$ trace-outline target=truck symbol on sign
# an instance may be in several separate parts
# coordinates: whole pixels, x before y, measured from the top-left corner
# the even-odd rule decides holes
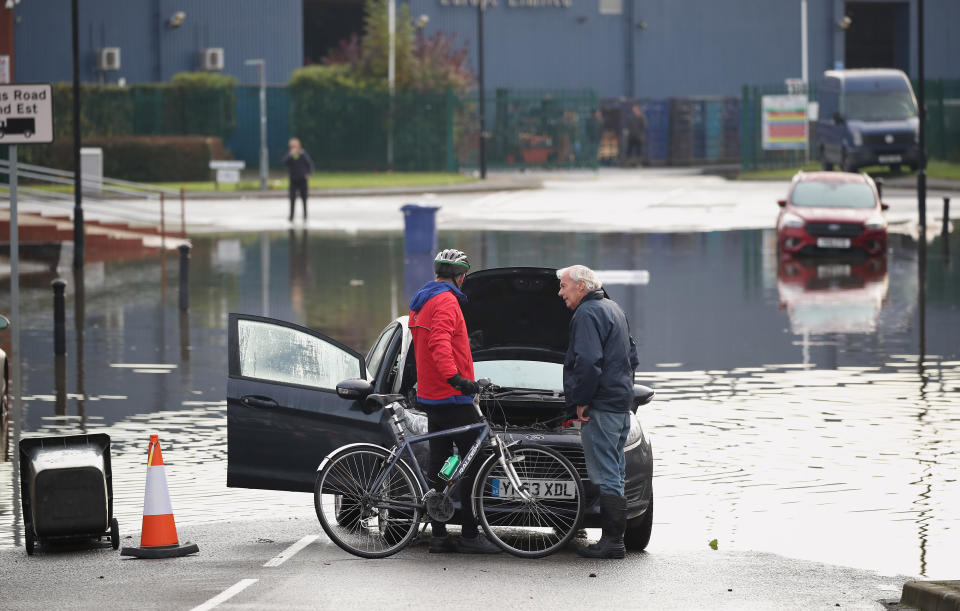
[[[4,122],[0,122],[0,140],[7,134],[21,134],[27,138],[31,137],[35,132],[35,118],[9,118]]]

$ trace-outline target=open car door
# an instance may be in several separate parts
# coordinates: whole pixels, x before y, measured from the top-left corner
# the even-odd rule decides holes
[[[228,335],[229,373],[227,388],[228,414],[228,486],[298,491],[313,491],[316,468],[327,453],[345,444],[363,441],[383,443],[386,430],[381,426],[382,410],[366,415],[358,403],[337,397],[336,385],[345,379],[366,377],[364,358],[357,352],[319,333],[290,323],[253,315],[230,314]]]

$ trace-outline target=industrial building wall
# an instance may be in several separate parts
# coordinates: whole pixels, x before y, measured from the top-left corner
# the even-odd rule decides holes
[[[707,95],[738,95],[743,84],[780,83],[787,78],[801,78],[801,1],[797,0],[488,0],[484,15],[486,88],[593,89],[602,97],[661,97]],[[960,29],[960,2],[956,0],[926,0],[926,71],[929,78],[960,78],[960,37],[950,34]],[[845,0],[808,0],[808,61],[811,82],[817,82],[822,72],[844,61],[844,34],[838,23],[844,15]],[[466,46],[476,66],[477,0],[410,0],[411,16],[427,15],[426,36],[438,30],[457,33],[457,40]],[[916,0],[902,0],[909,7],[910,75],[916,76]]]
[[[801,76],[800,0],[484,0],[486,89],[591,89],[601,97],[658,97],[739,94],[743,84],[778,83]],[[266,57],[268,82],[283,84],[303,61],[303,0],[93,0],[80,2],[81,80],[115,82],[121,76],[129,83],[168,80],[174,73],[198,69],[199,49],[221,46],[225,51],[225,73],[237,76],[244,83],[254,82],[256,71],[243,65],[245,59]],[[15,68],[18,81],[63,81],[71,79],[70,24],[69,3],[64,0],[26,0],[15,5]],[[960,78],[960,8],[960,0],[925,0],[927,78]],[[809,0],[809,72],[812,81],[844,59],[844,31],[837,25],[844,15],[846,0]],[[457,35],[458,46],[465,46],[476,66],[476,0],[409,0],[411,18],[427,15],[426,36],[440,30]],[[93,68],[96,50],[105,46],[121,47],[122,68],[115,72],[100,72]],[[899,0],[909,7],[909,73],[916,78],[916,0]],[[166,24],[176,10],[187,13],[183,25],[173,29]]]
[[[265,58],[269,82],[286,83],[293,71],[303,63],[302,0],[97,0],[79,3],[79,40],[81,81],[117,82],[122,77],[127,83],[167,81],[178,72],[200,70],[200,50],[209,47],[224,48],[224,73],[234,75],[242,82],[256,81],[256,69],[244,66],[245,59]],[[30,0],[16,5],[14,33],[16,74],[19,81],[68,81],[72,79],[70,4],[62,0]],[[96,53],[102,47],[120,47],[122,67],[116,71],[102,72],[96,69]],[[169,18],[178,11],[186,12],[186,18],[179,27],[169,27]]]

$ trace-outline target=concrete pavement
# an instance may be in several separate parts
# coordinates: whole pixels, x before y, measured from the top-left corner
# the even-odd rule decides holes
[[[785,196],[789,181],[731,181],[686,169],[626,170],[532,176],[543,181],[540,189],[501,189],[490,192],[440,192],[429,187],[402,194],[346,195],[312,199],[309,220],[305,224],[298,214],[293,225],[287,221],[289,203],[281,193],[271,199],[187,199],[185,224],[189,233],[275,231],[297,228],[324,231],[398,231],[404,226],[400,207],[408,203],[438,206],[437,225],[441,230],[498,230],[602,232],[685,232],[772,228],[778,211],[776,202]],[[91,202],[84,205],[86,219],[106,221],[119,216],[130,222],[157,223],[158,213],[156,202],[140,201]],[[887,188],[883,198],[891,205],[887,215],[892,231],[914,235],[918,234],[916,195],[909,191]],[[930,191],[927,201],[928,238],[939,234],[943,209],[939,192]],[[54,202],[23,200],[21,210],[45,215],[64,214],[63,207]],[[179,207],[166,207],[167,227],[180,227]],[[951,218],[960,220],[960,204],[952,206]]]

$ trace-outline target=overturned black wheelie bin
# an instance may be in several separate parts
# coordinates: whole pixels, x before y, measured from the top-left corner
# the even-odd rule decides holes
[[[109,435],[105,434],[80,435],[21,439],[19,446],[21,465],[21,494],[27,553],[33,554],[35,543],[77,542],[109,536],[114,550],[119,548],[118,522],[113,518],[113,498]]]

